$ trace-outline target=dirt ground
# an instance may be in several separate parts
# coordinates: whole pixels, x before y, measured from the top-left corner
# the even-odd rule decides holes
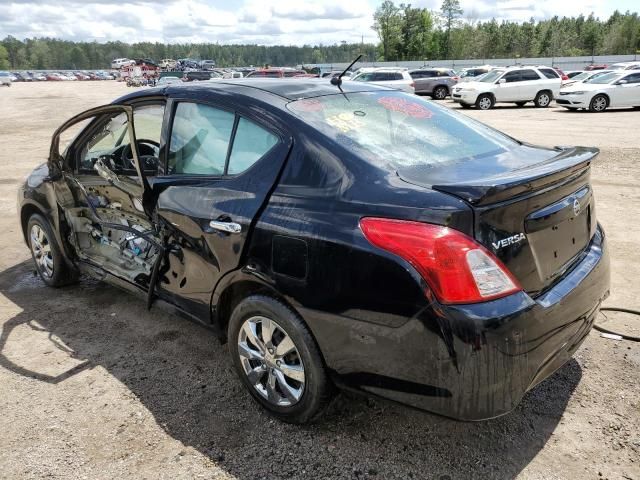
[[[16,83],[0,92],[0,265],[0,478],[139,479],[226,478],[249,479],[310,478],[446,479],[489,478],[552,479],[640,479],[640,345],[604,339],[594,330],[573,360],[528,394],[520,406],[509,415],[482,423],[458,423],[399,406],[357,397],[339,396],[320,423],[306,428],[279,423],[259,411],[233,373],[226,351],[207,330],[156,308],[147,312],[143,303],[106,285],[88,280],[63,289],[47,289],[33,273],[28,251],[22,240],[15,209],[16,188],[32,168],[46,159],[51,133],[64,120],[83,109],[103,104],[130,90],[116,82],[54,82],[33,84]],[[612,261],[612,293],[606,305],[640,308],[636,287],[640,279],[640,111],[613,111],[600,114],[570,113],[556,107],[545,109],[506,107],[486,112],[464,111],[525,141],[549,145],[592,145],[603,149],[593,169],[598,218],[607,230]],[[640,322],[629,315],[609,314],[609,324],[640,336]]]

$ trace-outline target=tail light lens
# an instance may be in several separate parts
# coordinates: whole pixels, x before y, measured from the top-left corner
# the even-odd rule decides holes
[[[375,246],[397,255],[411,264],[422,276],[441,303],[475,303],[499,298],[523,290],[518,282],[500,261],[482,246],[466,235],[456,230],[437,225],[409,221],[378,218],[363,218],[360,222],[360,227],[368,241]]]
[[[460,77],[458,76],[454,76],[453,75],[452,80],[457,82],[458,80],[459,82]]]
[[[415,88],[415,82],[411,82],[410,85],[411,87]]]

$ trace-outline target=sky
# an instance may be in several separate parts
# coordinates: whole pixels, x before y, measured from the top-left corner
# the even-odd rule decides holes
[[[0,38],[12,35],[20,39],[31,37],[52,37],[78,41],[95,41],[102,42],[117,40],[130,43],[140,41],[155,41],[169,43],[204,42],[234,43],[274,45],[333,44],[343,42],[377,42],[376,33],[371,29],[373,13],[382,0],[97,0],[0,0]],[[638,0],[460,0],[467,21],[487,20],[495,16],[499,20],[525,21],[530,18],[543,19],[556,15],[565,16],[588,15],[592,12],[601,18],[606,18],[615,10],[638,11]],[[413,6],[438,10],[442,0],[415,0]]]

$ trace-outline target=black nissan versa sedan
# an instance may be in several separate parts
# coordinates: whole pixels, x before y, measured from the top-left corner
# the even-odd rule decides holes
[[[519,403],[525,393],[565,363],[588,334],[609,287],[609,263],[604,232],[597,223],[589,168],[598,150],[580,147],[543,148],[522,143],[452,110],[419,97],[364,83],[331,84],[325,79],[244,79],[142,90],[76,116],[55,131],[47,163],[35,169],[19,192],[19,212],[23,233],[43,282],[54,287],[75,281],[82,272],[141,295],[150,307],[157,301],[209,326],[225,341],[240,379],[259,404],[282,421],[305,422],[318,416],[336,386],[372,394],[457,419],[478,421],[507,413]],[[62,138],[74,137],[64,149]]]

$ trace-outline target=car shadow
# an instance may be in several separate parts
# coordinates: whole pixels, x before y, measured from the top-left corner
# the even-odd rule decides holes
[[[68,379],[96,367],[101,367],[126,386],[151,414],[168,435],[207,456],[221,468],[240,479],[259,478],[427,478],[444,479],[471,478],[514,478],[546,444],[560,420],[573,391],[581,379],[581,368],[574,359],[550,378],[528,393],[520,406],[511,414],[485,422],[471,423],[456,422],[400,406],[351,395],[339,395],[319,423],[303,427],[280,423],[259,410],[236,377],[229,360],[226,346],[222,346],[207,329],[156,308],[146,311],[144,302],[102,283],[84,278],[81,284],[58,289],[47,288],[32,272],[31,262],[24,262],[0,273],[0,291],[18,313],[3,323],[0,338],[0,366],[14,373],[63,388]],[[43,373],[31,365],[42,365],[37,358],[25,358],[9,354],[17,342],[25,342],[25,332],[40,335],[46,334],[59,353],[68,356],[68,370]],[[34,342],[30,356],[40,356]]]

